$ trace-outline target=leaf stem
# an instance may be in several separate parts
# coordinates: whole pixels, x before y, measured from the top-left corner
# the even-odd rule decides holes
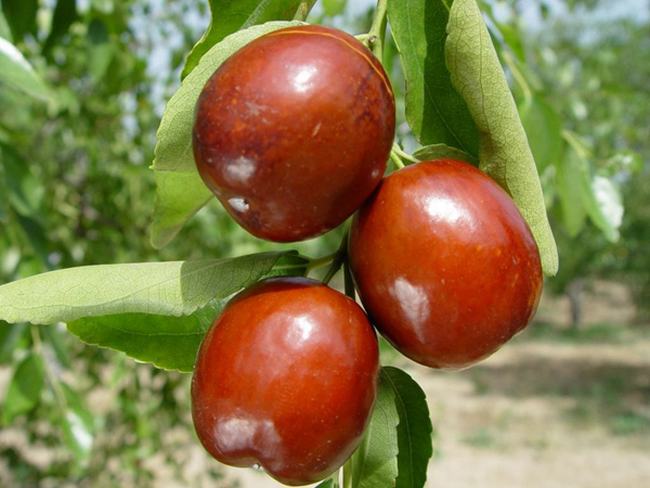
[[[317,0],[303,0],[298,7],[294,16],[293,20],[301,21],[305,21],[308,17],[309,13],[316,1]]]
[[[515,60],[509,52],[505,51],[503,53],[503,57],[506,63],[510,69],[514,78],[517,83],[521,88],[524,94],[524,98],[527,100],[531,100],[533,97],[533,93],[531,88],[528,82],[523,74],[517,65]]]
[[[418,159],[411,155],[407,153],[395,142],[396,143],[393,143],[392,151],[396,153],[398,157],[411,163],[416,163],[420,162]]]
[[[372,25],[368,33],[367,42],[372,51],[380,61],[383,59],[383,47],[387,23],[387,6],[388,0],[378,0]]]

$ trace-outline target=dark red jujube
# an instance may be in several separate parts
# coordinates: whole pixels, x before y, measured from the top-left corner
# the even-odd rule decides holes
[[[463,368],[491,354],[530,322],[538,303],[543,282],[539,253],[529,228],[509,195],[490,178],[475,167],[458,161],[441,160],[416,164],[386,177],[372,198],[361,208],[353,223],[349,245],[351,267],[362,301],[378,330],[401,352],[417,362],[436,368]]]
[[[205,448],[219,461],[234,466],[248,466],[259,463],[271,476],[286,484],[299,485],[319,481],[339,468],[359,444],[368,421],[376,394],[378,367],[378,349],[376,336],[364,312],[354,301],[319,282],[301,278],[279,278],[265,281],[250,288],[231,302],[209,330],[200,349],[192,383],[192,412],[196,431]]]
[[[195,161],[202,178],[236,221],[253,235],[269,240],[284,242],[301,240],[319,235],[337,226],[353,213],[371,193],[382,178],[393,140],[395,127],[394,98],[389,80],[380,63],[369,50],[353,37],[336,29],[311,25],[286,28],[272,32],[249,43],[221,65],[207,83],[198,101],[193,136]]]

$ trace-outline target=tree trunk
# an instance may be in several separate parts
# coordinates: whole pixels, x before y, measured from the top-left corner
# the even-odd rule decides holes
[[[582,302],[584,287],[584,279],[579,278],[570,282],[567,288],[566,293],[568,297],[570,305],[571,321],[571,325],[574,330],[578,329],[582,321],[582,315],[583,311]]]

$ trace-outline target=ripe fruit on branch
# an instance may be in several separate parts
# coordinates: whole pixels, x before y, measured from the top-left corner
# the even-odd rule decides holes
[[[491,354],[528,324],[536,309],[543,283],[539,253],[529,228],[510,197],[489,177],[471,165],[454,160],[440,160],[416,164],[387,176],[370,200],[361,208],[352,226],[349,245],[351,267],[362,301],[378,330],[402,353],[421,364],[438,368],[463,368]]]
[[[231,301],[205,337],[198,356],[192,383],[192,412],[196,431],[205,448],[219,461],[234,466],[248,466],[258,463],[272,476],[285,484],[298,485],[319,481],[338,469],[352,453],[360,442],[375,400],[378,369],[378,347],[375,333],[362,309],[352,300],[319,282],[301,278],[280,278],[265,281],[250,288]]]
[[[219,67],[203,89],[197,105],[193,139],[195,161],[203,180],[237,222],[254,235],[268,240],[284,242],[301,240],[319,235],[337,226],[353,213],[371,193],[382,178],[393,140],[395,127],[395,105],[390,82],[380,63],[369,50],[353,37],[336,29],[312,25],[287,28],[272,32],[253,41],[240,50]]]

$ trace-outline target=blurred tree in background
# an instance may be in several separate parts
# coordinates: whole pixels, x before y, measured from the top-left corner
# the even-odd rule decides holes
[[[208,24],[207,1],[175,0],[3,0],[0,23],[0,284],[54,268],[87,264],[235,255],[278,247],[247,236],[216,203],[201,211],[170,246],[158,252],[150,246],[147,233],[154,200],[153,176],[148,168],[153,156],[155,133],[164,104],[179,84],[183,58]],[[540,2],[533,14],[529,2],[485,0],[482,4],[509,75],[542,177],[561,255],[560,274],[547,283],[553,291],[572,295],[575,322],[580,319],[579,290],[594,277],[615,276],[633,287],[641,311],[650,308],[650,163],[647,82],[650,77],[650,24],[647,13],[613,19],[601,14],[618,2],[610,0]],[[60,328],[0,327],[0,365],[3,393],[0,444],[0,486],[61,486],[64,481],[73,485],[148,486],[157,476],[197,485],[219,476],[216,463],[191,461],[203,451],[178,448],[194,439],[189,416],[188,377],[125,361],[124,355],[87,347]],[[353,33],[366,31],[371,20],[357,2],[322,0],[313,13],[313,21],[339,26]],[[395,83],[399,116],[403,123],[404,89],[394,44],[385,47],[385,63]],[[337,230],[322,239],[298,245],[300,251],[314,255],[333,251],[341,236]]]

